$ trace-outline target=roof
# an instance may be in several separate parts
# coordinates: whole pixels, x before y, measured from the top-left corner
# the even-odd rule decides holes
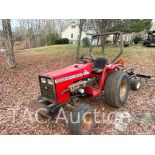
[[[75,25],[79,27],[77,24],[73,23],[66,25],[61,32],[61,33],[65,31],[70,25]]]

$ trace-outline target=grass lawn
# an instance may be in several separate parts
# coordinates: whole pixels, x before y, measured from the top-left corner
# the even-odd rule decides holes
[[[136,70],[136,67],[139,71],[139,67],[141,69],[148,67],[148,68],[146,71],[145,69],[142,71],[146,72],[153,68],[155,68],[155,62],[154,64],[155,58],[155,48],[153,47],[148,48],[141,45],[134,45],[123,49],[125,50],[124,51],[123,54],[121,57],[125,59],[125,66],[128,67],[134,67]],[[77,46],[73,45],[53,45],[55,46],[50,46],[38,48],[36,48],[25,50],[25,53],[28,55],[37,55],[39,56],[43,54],[44,55],[48,55],[52,57],[59,58],[69,57],[71,58],[70,62],[75,63],[76,57],[76,52]],[[103,53],[102,52],[101,47],[94,47],[93,49],[93,53],[96,57],[100,56],[104,56],[108,58],[110,63],[113,57],[119,53],[119,47],[106,47]],[[80,47],[80,54],[83,55],[88,56],[89,54],[88,55],[89,48]],[[152,67],[150,69],[150,63]]]

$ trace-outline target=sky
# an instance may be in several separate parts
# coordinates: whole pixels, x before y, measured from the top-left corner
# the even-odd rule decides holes
[[[19,20],[17,19],[11,19],[11,26],[13,31],[15,28],[16,27],[20,26],[19,25]],[[2,30],[2,24],[0,19],[0,30]],[[155,19],[153,19],[153,22],[155,22]]]
[[[19,26],[19,22],[18,19],[15,19],[11,20],[11,26],[14,27],[18,27]]]

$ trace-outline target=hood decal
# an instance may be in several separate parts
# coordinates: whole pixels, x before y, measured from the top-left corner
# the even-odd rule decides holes
[[[91,73],[87,70],[84,70],[83,74],[86,75],[90,74]]]
[[[80,74],[77,74],[70,76],[62,78],[55,80],[55,83],[59,83],[69,80],[83,76],[83,73],[78,73]]]

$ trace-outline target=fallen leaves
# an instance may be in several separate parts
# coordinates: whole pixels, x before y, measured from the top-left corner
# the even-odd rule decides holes
[[[36,99],[40,92],[38,81],[38,74],[44,73],[53,70],[67,66],[73,63],[73,55],[58,56],[58,55],[53,56],[47,53],[45,54],[28,54],[22,53],[16,53],[16,56],[18,65],[16,69],[7,72],[4,68],[4,55],[0,54],[0,120],[2,121],[0,124],[0,134],[68,134],[67,124],[60,122],[56,125],[53,120],[47,120],[47,124],[39,124],[35,122],[31,122],[27,119],[23,120],[23,110],[28,107],[28,104],[32,101]],[[124,107],[131,115],[139,116],[145,113],[155,113],[155,85],[148,85],[144,83],[144,84],[139,91],[131,91],[128,98],[127,102]],[[95,130],[94,128],[93,134],[155,134],[155,129],[154,125],[149,125],[144,123],[140,123],[132,121],[130,122],[125,130],[119,131],[119,126],[105,122],[101,124],[97,124]],[[139,54],[133,55],[125,55],[125,60],[128,68],[134,67],[136,71],[146,74],[152,75],[155,74],[155,49],[152,48],[145,51],[142,47],[138,50],[143,50],[140,57]],[[116,109],[108,106],[104,103],[104,98],[100,97],[96,98],[87,98],[82,101],[90,104],[95,107],[99,113],[99,117],[101,120],[103,112],[107,116],[111,112],[116,112]],[[15,122],[12,121],[12,113],[8,108],[15,108],[18,104],[19,110]],[[122,113],[119,110],[118,113]]]

